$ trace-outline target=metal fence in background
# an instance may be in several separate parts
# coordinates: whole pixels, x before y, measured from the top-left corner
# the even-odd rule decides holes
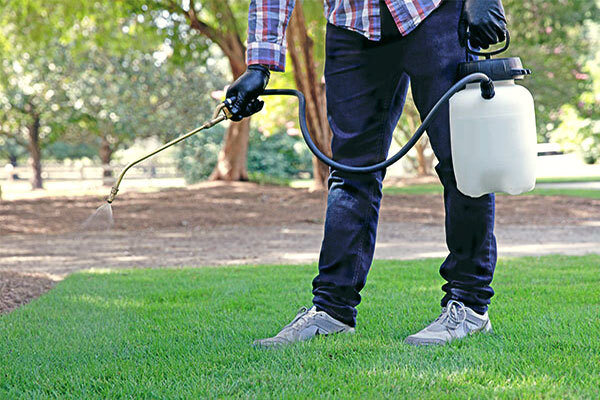
[[[68,165],[57,163],[44,163],[42,166],[42,179],[49,181],[66,181],[89,180],[103,179],[103,174],[105,167],[101,165]],[[170,178],[177,178],[182,177],[182,173],[179,171],[174,163],[155,163],[153,164],[135,166],[128,171],[127,175],[127,179]],[[0,179],[5,180],[27,180],[31,177],[32,171],[28,165],[23,164],[16,167],[8,166],[4,166],[0,167]],[[117,175],[126,165],[115,164],[108,167],[113,172],[113,176]]]

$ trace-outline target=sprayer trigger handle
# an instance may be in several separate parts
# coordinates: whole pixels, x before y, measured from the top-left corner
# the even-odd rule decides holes
[[[490,59],[493,56],[502,53],[508,49],[510,44],[510,34],[508,30],[506,30],[505,33],[506,34],[505,45],[500,49],[494,51],[488,52],[481,52],[476,50],[471,47],[470,38],[470,32],[467,32],[466,48],[467,58],[468,62],[468,54],[485,57],[486,59]]]

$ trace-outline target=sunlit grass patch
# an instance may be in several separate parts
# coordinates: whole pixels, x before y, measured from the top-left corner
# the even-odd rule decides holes
[[[537,188],[532,191],[522,194],[522,196],[532,195],[543,196],[567,196],[600,199],[600,190],[592,189],[550,188]],[[418,184],[401,187],[384,187],[384,193],[390,195],[416,195],[439,194],[443,194],[443,186],[440,184]],[[501,193],[498,195],[505,195]]]

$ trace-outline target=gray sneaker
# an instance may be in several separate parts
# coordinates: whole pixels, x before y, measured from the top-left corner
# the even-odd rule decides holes
[[[317,311],[315,305],[311,308],[302,307],[294,319],[279,332],[276,336],[269,338],[254,341],[253,346],[262,348],[286,345],[294,342],[308,340],[319,335],[326,335],[338,333],[354,333],[355,329],[333,318],[323,311]]]
[[[442,345],[456,339],[460,339],[472,334],[480,332],[488,333],[492,331],[491,323],[487,312],[483,315],[478,314],[461,302],[453,300],[450,300],[442,310],[441,315],[428,326],[419,332],[409,336],[405,339],[405,343],[418,346],[423,345]]]

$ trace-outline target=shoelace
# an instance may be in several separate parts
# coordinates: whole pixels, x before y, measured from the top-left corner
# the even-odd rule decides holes
[[[303,323],[307,321],[309,317],[310,317],[315,313],[310,313],[310,309],[305,308],[307,307],[302,307],[299,312],[299,316],[296,317],[294,321],[290,324],[294,330],[299,330]],[[301,316],[300,313],[301,313],[303,314]]]
[[[305,322],[316,313],[310,313],[311,309],[304,307],[302,307],[299,311],[294,319],[294,320],[284,327],[284,329],[287,328],[291,328],[296,331],[300,330],[300,327],[302,327],[304,322]]]
[[[448,325],[451,329],[455,328],[459,325],[466,320],[467,314],[464,304],[461,302],[453,300],[450,300],[447,304],[442,313],[436,320],[443,324]]]
[[[301,320],[305,320],[308,314],[309,310],[309,309],[305,307],[301,307],[296,316],[289,324],[284,327],[284,331],[287,328],[292,328],[296,330],[297,330],[298,322]]]

